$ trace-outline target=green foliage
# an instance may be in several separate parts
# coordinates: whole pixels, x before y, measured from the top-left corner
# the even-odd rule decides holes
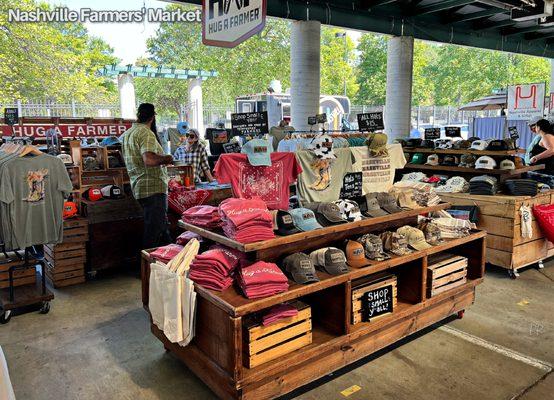
[[[384,35],[363,34],[360,39],[357,49],[359,53],[359,63],[357,67],[357,81],[359,86],[359,90],[355,99],[354,103],[364,105],[385,105],[386,86],[387,46],[387,39]]]
[[[68,102],[72,100],[87,103],[96,103],[115,102],[117,98],[115,86],[109,80],[95,76],[95,72],[101,67],[116,61],[112,54],[112,50],[104,41],[89,36],[83,24],[11,23],[7,22],[7,9],[16,7],[28,10],[36,8],[38,4],[35,0],[1,0],[0,5],[0,83],[0,101],[43,99],[59,102]],[[39,4],[47,10],[48,5]]]
[[[344,83],[346,79],[346,92],[348,97],[354,98],[359,90],[359,85],[356,80],[354,64],[355,58],[355,45],[350,37],[337,37],[336,34],[345,31],[337,28],[322,27],[321,36],[321,94],[344,95]]]

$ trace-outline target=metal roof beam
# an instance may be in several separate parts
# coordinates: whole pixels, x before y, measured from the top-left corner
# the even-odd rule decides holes
[[[514,21],[510,19],[500,21],[492,22],[487,19],[486,20],[478,22],[473,25],[473,29],[476,30],[489,30],[506,27],[512,26],[516,24],[516,21]]]
[[[487,9],[482,11],[465,14],[457,14],[452,17],[445,20],[444,22],[447,23],[452,24],[486,18],[499,14],[507,13],[507,11],[495,8],[490,8],[492,9]]]
[[[536,32],[543,29],[547,29],[549,27],[547,26],[543,26],[536,24],[531,26],[523,28],[519,28],[507,29],[501,33],[505,36],[511,36],[523,34]]]
[[[412,14],[414,16],[428,14],[446,10],[451,9],[457,7],[464,6],[475,2],[475,0],[444,0],[436,3],[425,5],[420,7],[416,7]]]
[[[554,38],[554,32],[548,32],[550,33],[542,34],[531,34],[525,35],[525,39],[531,41],[541,40]]]

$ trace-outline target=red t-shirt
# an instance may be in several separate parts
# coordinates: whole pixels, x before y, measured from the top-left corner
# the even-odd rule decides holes
[[[290,186],[302,172],[302,168],[297,161],[294,153],[284,152],[271,153],[272,166],[253,166],[249,164],[246,154],[222,154],[215,167],[215,176],[220,183],[230,183],[235,197],[246,198],[259,197],[265,201],[269,209],[287,210],[289,205]]]

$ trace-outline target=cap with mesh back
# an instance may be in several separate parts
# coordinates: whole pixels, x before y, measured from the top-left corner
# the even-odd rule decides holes
[[[295,225],[292,217],[290,213],[282,210],[277,210],[275,216],[275,220],[276,230],[279,235],[284,236],[295,234],[301,232]]]
[[[481,156],[476,160],[475,167],[477,169],[487,169],[491,170],[496,168],[497,164],[495,160],[492,157],[488,156]]]
[[[419,147],[433,149],[435,148],[435,142],[432,140],[426,139],[421,142],[421,146]]]
[[[379,236],[372,234],[366,234],[356,240],[364,246],[365,255],[368,259],[378,261],[382,261],[391,257],[383,251],[383,245],[381,240]]]
[[[480,140],[480,138],[475,136],[468,138],[467,140],[472,143],[475,141]]]
[[[432,154],[427,157],[427,162],[424,164],[428,165],[437,166],[439,165],[439,158],[438,154]]]
[[[488,143],[487,150],[492,151],[505,151],[510,149],[510,147],[508,143],[504,140],[493,140]]]
[[[471,154],[465,154],[461,156],[459,167],[463,167],[470,168],[474,168],[477,158],[475,155]]]
[[[342,218],[341,211],[339,207],[336,204],[328,202],[313,202],[305,204],[305,207],[313,211],[317,220],[322,226],[326,227],[348,222]]]
[[[503,170],[512,170],[516,169],[515,163],[512,161],[508,159],[501,160],[499,168]]]
[[[295,253],[288,256],[283,260],[283,268],[294,281],[299,284],[304,284],[319,281],[314,265],[310,257],[303,253]]]
[[[385,231],[380,236],[383,243],[383,249],[387,252],[391,253],[398,256],[401,256],[409,254],[413,252],[412,250],[408,248],[408,244],[406,238],[396,232]]]
[[[381,208],[388,212],[392,214],[393,213],[400,212],[403,210],[398,206],[396,198],[391,194],[386,192],[381,192],[377,194],[377,200]]]
[[[71,156],[68,154],[59,154],[57,157],[66,165],[71,165],[73,164],[73,160]]]
[[[405,147],[410,148],[420,147],[422,140],[422,139],[415,138],[411,138],[406,141],[406,143]]]
[[[411,247],[417,250],[423,250],[433,247],[428,243],[426,242],[424,233],[420,230],[411,226],[407,225],[400,228],[398,228],[397,232],[405,237],[410,247]]]
[[[365,196],[366,198],[367,209],[365,212],[366,215],[370,217],[379,217],[389,215],[389,213],[381,208],[378,201],[376,197],[377,193],[369,193]]]
[[[310,257],[314,265],[320,269],[331,275],[338,275],[343,274],[348,272],[348,268],[346,265],[347,260],[345,255],[343,251],[337,248],[331,247],[319,249],[310,253]]]
[[[459,140],[454,143],[454,148],[457,149],[469,149],[471,146],[471,142],[468,140]]]
[[[101,190],[102,195],[104,198],[113,199],[120,199],[124,197],[122,189],[119,186],[115,185],[106,185],[108,186],[104,186]]]
[[[418,225],[418,229],[420,229],[424,234],[427,242],[432,245],[437,245],[443,242],[442,237],[441,231],[438,225],[431,222],[426,221]]]
[[[450,138],[446,138],[444,139],[437,139],[435,142],[435,148],[440,149],[451,149],[453,146],[453,140]]]
[[[476,140],[472,142],[471,149],[474,150],[484,150],[487,148],[488,144],[486,141],[482,140]]]
[[[446,155],[443,160],[442,165],[447,166],[458,166],[459,160],[458,162],[458,157],[454,155]]]
[[[425,163],[425,159],[424,154],[420,153],[414,153],[410,161],[411,164],[423,164]]]

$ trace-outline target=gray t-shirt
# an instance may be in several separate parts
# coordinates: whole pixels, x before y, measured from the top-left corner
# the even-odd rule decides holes
[[[56,157],[45,154],[34,156],[17,157],[4,164],[0,171],[0,202],[8,205],[7,215],[11,224],[12,246],[22,249],[32,245],[55,243],[62,241],[63,237],[63,208],[64,198],[68,196],[72,189],[72,184],[65,167],[62,161]]]
[[[0,201],[0,243],[4,243],[7,249],[11,249],[11,224],[8,217],[9,213],[8,205]],[[0,172],[3,165],[10,161],[10,160],[19,156],[16,154],[8,153],[4,152],[0,152]]]

